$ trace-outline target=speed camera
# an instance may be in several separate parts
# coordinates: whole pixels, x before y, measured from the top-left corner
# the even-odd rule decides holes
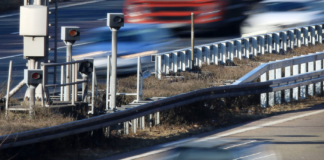
[[[107,26],[111,28],[114,28],[119,29],[119,28],[124,26],[124,14],[122,13],[108,13],[107,16]]]
[[[75,41],[80,40],[80,28],[76,26],[62,26],[61,29],[61,40],[66,41]]]

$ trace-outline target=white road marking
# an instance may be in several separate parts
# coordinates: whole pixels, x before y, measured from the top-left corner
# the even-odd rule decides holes
[[[99,2],[105,1],[103,0],[95,0],[93,1],[84,2],[73,4],[62,6],[58,6],[58,9],[62,8],[66,8],[76,6],[87,4]],[[15,13],[13,14],[4,15],[0,16],[0,18],[4,18],[18,15],[21,13]],[[50,7],[49,10],[51,10],[55,9],[55,7]]]
[[[250,141],[245,143],[234,145],[233,145],[222,149],[226,149],[224,150],[231,148],[243,145],[254,142],[257,140],[252,140],[254,141]]]
[[[19,32],[12,32],[14,33],[10,33],[13,34],[19,34]]]
[[[287,118],[275,121],[270,122],[255,126],[253,126],[241,129],[227,133],[221,134],[216,136],[204,138],[197,140],[198,141],[205,141],[207,140],[220,138],[236,134],[244,132],[261,128],[274,125],[288,121],[304,117],[317,114],[322,113],[324,112],[324,108],[323,110],[316,111],[300,115]]]
[[[248,131],[257,129],[268,126],[274,125],[288,121],[304,117],[317,114],[322,113],[324,112],[324,109],[321,110],[312,112],[287,118],[266,123],[259,125],[238,130],[212,137],[204,138],[203,138],[199,140],[193,140],[196,141],[205,141],[211,139],[215,139],[240,133]],[[145,153],[138,155],[133,156],[122,159],[123,160],[130,160],[143,157],[148,156],[159,153],[164,152],[175,148],[178,146],[173,146],[171,147],[163,148]],[[265,156],[261,157],[256,158],[258,159],[263,158],[274,155],[275,154],[272,154],[270,155]]]
[[[101,19],[97,19],[98,21],[105,20],[108,18],[103,18]]]
[[[260,152],[246,156],[240,157],[232,160],[237,160],[249,157],[260,154],[262,153]]]
[[[5,59],[14,57],[23,56],[23,54],[18,54],[20,55],[16,55],[4,57],[0,58],[0,60],[3,59]]]
[[[271,154],[269,155],[265,155],[267,156],[259,157],[251,160],[255,160],[265,158],[270,156],[274,156],[276,154]]]

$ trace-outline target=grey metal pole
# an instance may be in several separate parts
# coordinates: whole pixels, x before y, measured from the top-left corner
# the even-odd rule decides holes
[[[65,73],[64,66],[63,64],[61,67],[61,84],[64,84],[65,82],[65,76],[64,71]],[[61,86],[60,93],[60,101],[63,101],[64,99],[63,94],[64,96],[64,86]]]
[[[116,86],[117,84],[116,79],[117,73],[117,32],[118,30],[114,28],[111,28],[112,34],[112,61],[111,59],[112,67],[111,80],[110,87],[111,91],[110,108],[113,109],[116,107]]]
[[[28,86],[30,94],[29,107],[29,114],[30,118],[34,117],[34,113],[35,101],[35,91],[36,85],[30,85]]]
[[[75,103],[75,85],[72,85],[72,89],[71,104],[74,105]],[[75,64],[72,64],[72,82],[75,82]]]
[[[58,9],[57,0],[55,0],[55,22],[54,37],[54,63],[57,63],[57,40],[58,34],[57,35],[58,30],[57,32],[58,28]],[[53,79],[54,77],[54,82],[52,83],[56,84],[57,68],[58,67],[54,66],[54,74]]]
[[[88,93],[88,75],[86,74],[82,74],[83,80],[86,80],[87,82],[83,82],[82,85],[82,100],[83,102],[87,102],[87,98],[86,98]]]
[[[68,41],[65,41],[66,47],[66,62],[71,62],[72,56],[72,44],[74,44]],[[71,94],[70,96],[71,87],[72,86],[69,85],[65,86],[64,102],[65,101],[70,101],[71,99],[70,100]],[[66,65],[66,83],[71,83],[71,65],[69,64],[70,65]]]
[[[10,61],[9,66],[9,71],[8,78],[7,89],[6,102],[5,113],[5,117],[9,116],[8,115],[9,100],[9,96],[10,88],[12,73],[12,61]],[[1,109],[0,107],[0,111],[1,113]]]
[[[141,71],[141,60],[139,56],[138,55],[137,68],[137,102],[141,101],[142,100],[141,98],[140,91],[141,83],[140,85],[141,77],[142,77],[141,74],[142,74]]]
[[[106,111],[110,109],[111,109],[113,108],[109,108],[110,97],[109,93],[110,95],[110,86],[109,88],[110,82],[110,70],[111,66],[110,68],[111,64],[110,55],[108,55],[107,58],[107,77],[106,92]]]
[[[74,72],[75,70],[74,75],[74,82],[77,82],[78,74],[79,63],[76,63],[75,65]],[[75,89],[74,93],[76,94],[74,96],[76,97],[74,98],[76,102],[77,100],[78,102],[78,84],[73,85],[75,86],[74,90]]]
[[[190,69],[194,68],[194,51],[195,53],[194,46],[194,13],[191,13],[191,66],[192,68]]]

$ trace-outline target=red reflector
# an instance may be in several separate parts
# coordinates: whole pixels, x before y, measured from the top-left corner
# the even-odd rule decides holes
[[[41,77],[39,73],[33,73],[32,76],[33,79],[39,79]]]
[[[75,36],[79,33],[75,30],[70,30],[69,33],[69,35],[74,37]]]

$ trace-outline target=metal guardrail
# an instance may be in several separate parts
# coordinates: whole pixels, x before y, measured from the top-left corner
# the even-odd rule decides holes
[[[5,148],[40,142],[48,140],[76,134],[102,128],[124,122],[151,114],[196,102],[212,99],[219,98],[256,94],[261,94],[261,106],[264,106],[266,101],[262,101],[266,97],[265,94],[272,95],[283,90],[287,91],[293,88],[293,92],[298,86],[302,91],[305,86],[312,87],[315,82],[316,86],[324,80],[324,69],[321,69],[321,63],[324,58],[324,52],[305,56],[263,64],[258,67],[247,75],[243,77],[233,85],[207,88],[193,91],[169,97],[158,101],[154,101],[128,109],[116,112],[111,114],[107,114],[54,126],[7,135],[0,136],[0,141],[4,143],[0,144],[0,148]],[[213,44],[195,47],[198,51],[195,58],[195,64],[200,66],[203,61],[208,63],[212,62],[219,63],[217,58],[221,58],[221,62],[225,62],[227,59],[232,60],[234,53],[240,58],[243,56],[250,57],[250,41],[252,38],[252,54],[256,56],[259,43],[255,40],[262,36],[267,36],[268,46],[263,43],[266,38],[264,37],[259,48],[262,55],[267,49],[272,53],[272,47],[275,43],[276,51],[280,49],[280,39],[285,39],[288,33],[292,34],[291,30],[287,30],[274,33],[221,42],[218,42]],[[188,50],[181,50],[171,53],[165,55],[166,59],[162,60],[163,54],[157,55],[157,62],[161,69],[162,63],[164,68],[173,67],[173,71],[177,72],[179,68],[184,71],[191,64],[187,55]],[[316,39],[315,34],[315,28],[322,29],[322,24],[298,28],[292,31],[297,32],[296,36],[297,46],[300,46],[302,38],[301,34],[303,33],[303,44],[307,46],[309,42],[308,35],[311,32],[311,43],[315,44]],[[274,80],[274,70],[278,71],[285,67],[286,78],[281,78],[281,72],[278,72],[278,78]],[[262,82],[250,83],[254,80],[260,76]],[[321,32],[317,36],[317,41],[321,43],[322,36]],[[281,41],[283,49],[285,50],[287,41]],[[301,68],[301,74],[295,74],[297,70],[299,64]],[[293,72],[294,76],[290,76],[290,69],[293,65]],[[316,61],[316,72],[314,72],[314,61]],[[269,44],[272,40],[272,36],[274,36],[274,43]],[[177,59],[178,53],[180,53],[181,60]],[[237,50],[243,43],[245,47]],[[309,73],[306,73],[306,62],[307,64]],[[207,48],[206,51],[202,52],[202,47]],[[268,74],[270,75],[268,81],[265,76]],[[171,60],[170,65],[165,65]],[[293,39],[289,39],[292,45]],[[159,70],[159,76],[162,70]],[[212,52],[209,51],[212,47]],[[172,55],[175,55],[172,60]],[[273,99],[269,98],[270,102]],[[231,44],[237,44],[236,46]]]
[[[315,45],[316,42],[322,44],[323,39],[322,35],[323,23],[319,23],[300,27],[292,28],[275,32],[240,38],[195,46],[194,57],[194,65],[200,67],[205,63],[208,65],[213,64],[218,65],[219,63],[224,64],[228,61],[233,62],[233,58],[235,57],[239,59],[245,58],[249,58],[253,56],[257,56],[258,54],[273,53],[279,53],[282,49],[285,53],[288,48],[301,47],[301,45],[309,46],[307,44]],[[192,49],[190,48],[181,49],[167,52],[152,55],[152,60],[155,60],[155,74],[160,80],[162,74],[168,74],[171,72],[185,71],[188,69],[192,69],[191,62],[192,58],[191,55]]]
[[[124,122],[154,113],[173,108],[201,101],[218,98],[231,97],[256,94],[261,94],[268,93],[279,92],[282,90],[290,90],[291,88],[302,87],[306,85],[312,86],[315,82],[316,84],[324,80],[323,72],[324,74],[324,68],[315,72],[305,73],[298,75],[277,79],[273,79],[268,81],[251,83],[241,83],[234,85],[230,85],[218,87],[214,87],[197,90],[169,97],[158,101],[154,101],[128,109],[110,114],[101,115],[99,116],[50,127],[43,128],[29,131],[0,136],[0,141],[4,141],[0,147],[1,148],[6,148],[44,141],[61,137],[98,129]],[[291,59],[276,62],[283,65],[278,65],[278,68],[299,63],[303,64],[306,61],[298,61],[296,57]],[[308,55],[310,57],[321,57],[324,53],[324,52]],[[272,62],[268,64],[264,64],[260,66],[271,66]],[[264,70],[262,74],[269,70]],[[315,60],[310,58],[308,59]]]

